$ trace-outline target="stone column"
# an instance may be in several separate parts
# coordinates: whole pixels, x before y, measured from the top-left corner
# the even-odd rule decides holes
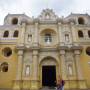
[[[76,64],[77,72],[77,76],[79,80],[83,80],[82,69],[81,71],[80,59],[80,50],[76,50],[74,51]]]
[[[75,58],[76,66],[77,76],[79,87],[80,88],[84,89],[85,87],[86,89],[86,81],[85,83],[84,79],[81,67],[81,65],[80,61],[81,63],[80,58],[81,51],[79,50],[74,50]]]
[[[66,68],[65,57],[65,50],[60,50],[60,54],[61,64],[61,71],[62,77],[65,81],[67,78]]]
[[[63,30],[61,22],[58,22],[58,28],[59,34],[58,35],[59,41],[59,45],[62,46],[64,45],[64,40],[62,34],[62,28]]]
[[[38,50],[33,50],[33,69],[32,76],[31,89],[38,89],[39,88],[39,84],[38,71],[38,67],[39,69],[38,64]]]
[[[23,50],[19,50],[18,53],[18,66],[17,75],[16,79],[18,80],[22,80],[22,72],[23,66],[22,68],[23,64]]]
[[[17,69],[16,80],[14,80],[14,85],[13,89],[15,89],[20,90],[22,87],[21,88],[22,84],[22,75],[23,63],[23,50],[18,50],[18,60]]]
[[[26,24],[27,23],[23,22],[20,28],[20,32],[18,33],[20,33],[18,43],[17,45],[22,46],[24,46],[25,40],[25,34]]]
[[[76,39],[76,32],[75,34],[76,29],[75,31],[76,28],[75,28],[73,23],[71,23],[71,29],[73,38],[73,42],[74,42],[78,41]]]
[[[38,52],[39,51],[35,50],[33,52],[33,79],[36,80],[38,79]]]
[[[34,38],[34,46],[38,46],[38,40],[39,42],[38,38],[39,40],[38,33],[38,19],[35,19],[35,25]]]
[[[62,75],[62,79],[65,80],[65,86],[64,85],[65,89],[69,89],[69,84],[67,80],[69,79],[67,78],[67,71],[66,71],[66,62],[65,62],[65,47],[63,47],[64,49],[62,49],[60,50],[60,60],[61,60],[61,75]],[[61,47],[62,48],[62,47]]]

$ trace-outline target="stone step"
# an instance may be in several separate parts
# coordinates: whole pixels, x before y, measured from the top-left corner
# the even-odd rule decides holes
[[[40,89],[41,90],[56,90],[56,87],[42,87],[44,88]],[[66,90],[90,90],[90,89],[63,89]]]
[[[42,88],[38,90],[56,90],[56,87],[44,87]],[[90,89],[63,89],[66,90],[90,90]],[[0,89],[1,90],[11,90],[13,89],[1,88]],[[24,89],[19,89],[22,90],[26,90]],[[30,90],[32,89],[27,89]]]

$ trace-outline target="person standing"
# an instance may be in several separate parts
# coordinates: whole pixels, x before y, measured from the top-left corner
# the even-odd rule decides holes
[[[57,82],[56,80],[56,82],[57,90],[62,90],[62,81],[59,75]]]
[[[62,89],[60,90],[64,90],[65,81],[62,79],[61,83],[61,87]]]
[[[60,77],[59,75],[57,82],[56,81],[57,89],[58,90],[64,90],[65,81],[64,80],[60,78]]]

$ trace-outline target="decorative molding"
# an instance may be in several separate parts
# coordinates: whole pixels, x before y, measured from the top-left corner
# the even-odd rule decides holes
[[[40,52],[44,52],[43,51],[45,52],[50,51],[58,51],[58,49],[56,48],[47,48],[43,47],[45,48],[40,48]]]
[[[23,52],[24,54],[23,50],[18,50],[18,56],[23,56]]]
[[[81,46],[72,46],[71,49],[74,50],[78,50],[82,51],[83,47]]]
[[[61,50],[68,50],[68,47],[66,46],[59,46],[58,49]]]
[[[22,43],[20,46],[20,44],[16,46],[16,49],[19,50],[25,50],[25,47]]]
[[[52,9],[45,9],[41,12],[41,16],[40,14],[38,18],[40,19],[38,20],[55,20],[59,17],[56,15],[55,14]]]

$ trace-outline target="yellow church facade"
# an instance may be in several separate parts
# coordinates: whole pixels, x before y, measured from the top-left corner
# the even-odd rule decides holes
[[[19,89],[37,90],[46,86],[49,87],[56,86],[56,80],[57,80],[59,76],[63,79],[65,80],[65,89],[86,89],[90,88],[90,16],[87,14],[72,14],[72,13],[68,16],[64,18],[65,17],[60,17],[55,14],[52,9],[44,9],[41,13],[37,18],[31,17],[29,17],[24,14],[9,14],[5,17],[4,22],[4,24],[0,26],[0,88],[8,89],[21,90]]]

